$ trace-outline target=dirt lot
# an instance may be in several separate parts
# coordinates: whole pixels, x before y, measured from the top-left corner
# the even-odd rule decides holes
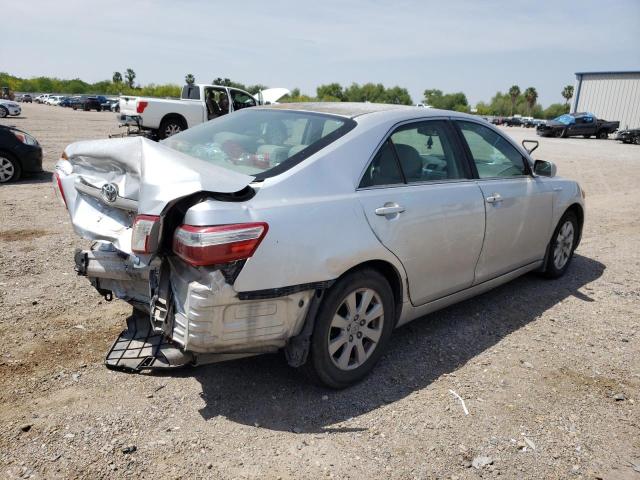
[[[575,478],[640,479],[640,147],[593,139],[542,139],[536,157],[556,161],[560,174],[579,180],[587,194],[587,217],[583,241],[565,278],[549,282],[530,274],[490,293],[419,320],[396,332],[388,353],[368,380],[343,392],[326,391],[310,385],[277,354],[159,375],[130,375],[107,370],[101,363],[106,350],[122,328],[130,309],[121,302],[106,303],[73,269],[73,250],[82,244],[72,231],[64,208],[54,198],[48,175],[0,187],[0,475],[4,478],[397,478]],[[23,117],[1,120],[33,133],[45,147],[45,169],[50,173],[61,150],[72,141],[104,137],[117,131],[114,115],[25,104]],[[533,138],[534,131],[515,128],[507,130],[516,139]],[[449,390],[457,392],[466,402],[468,417]]]

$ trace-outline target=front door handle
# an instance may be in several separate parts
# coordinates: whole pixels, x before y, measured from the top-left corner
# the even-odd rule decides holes
[[[375,214],[381,216],[392,215],[401,213],[405,211],[405,208],[395,203],[387,202],[383,207],[379,207],[375,209]]]
[[[486,197],[486,202],[490,204],[497,204],[502,202],[504,200],[503,199],[499,193],[494,193],[490,196]]]

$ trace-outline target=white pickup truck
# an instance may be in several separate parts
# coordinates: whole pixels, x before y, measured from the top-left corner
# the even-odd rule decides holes
[[[263,90],[254,96],[245,91],[235,88],[223,86],[198,84],[183,86],[180,99],[164,99],[145,97],[121,96],[119,100],[120,113],[118,117],[122,125],[139,127],[138,129],[154,134],[160,139],[164,139],[181,131],[228,113],[245,108],[263,104],[273,103],[283,96],[291,93],[285,88],[275,88]]]

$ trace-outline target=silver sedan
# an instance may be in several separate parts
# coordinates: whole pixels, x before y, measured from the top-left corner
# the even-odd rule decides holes
[[[379,360],[395,328],[434,311],[486,291],[533,270],[552,278],[563,276],[579,243],[584,220],[584,193],[576,182],[556,177],[553,163],[532,159],[529,152],[484,120],[455,112],[391,105],[332,103],[280,105],[247,109],[193,128],[157,144],[142,137],[81,142],[66,147],[53,180],[78,235],[94,241],[92,249],[76,252],[76,270],[89,279],[102,296],[123,299],[135,307],[126,327],[107,355],[107,367],[131,370],[178,367],[283,350],[290,365],[303,368],[316,381],[333,388],[343,388],[363,378]]]

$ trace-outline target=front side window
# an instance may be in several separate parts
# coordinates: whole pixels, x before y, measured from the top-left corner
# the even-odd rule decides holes
[[[255,109],[251,108],[239,111],[231,115],[225,115],[182,132],[162,141],[168,147],[216,165],[261,179],[276,175],[288,169],[342,136],[356,126],[355,121],[347,118],[317,113],[287,110]],[[339,127],[332,131],[325,129],[326,122],[338,122]]]
[[[234,110],[239,110],[244,108],[256,106],[256,102],[254,98],[247,94],[247,93],[236,90],[230,90],[230,92],[232,99]]]
[[[502,136],[489,128],[472,122],[458,121],[458,124],[467,143],[480,178],[512,177],[526,175],[527,172],[522,154]]]

